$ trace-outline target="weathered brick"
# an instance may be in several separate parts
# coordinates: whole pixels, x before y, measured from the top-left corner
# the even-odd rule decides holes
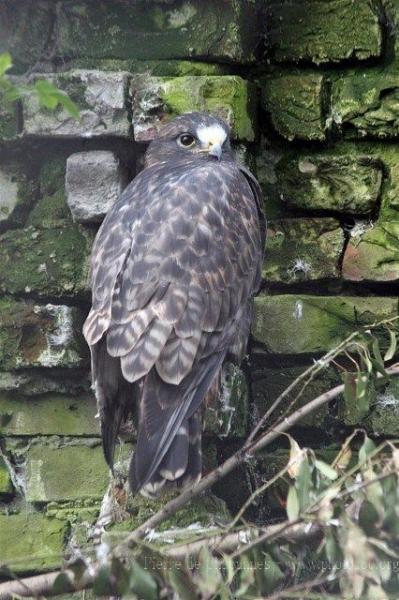
[[[121,192],[128,182],[126,172],[116,155],[109,151],[92,151],[72,154],[67,160],[66,179],[67,202],[74,220],[81,223],[100,222],[118,198]]]
[[[27,178],[23,171],[22,166],[17,165],[3,164],[0,168],[0,227],[4,228],[10,225],[21,225],[24,221],[34,201],[37,191],[35,183]]]
[[[325,219],[285,219],[269,222],[266,247],[266,258],[263,269],[263,276],[268,282],[275,281],[287,283],[318,279],[335,278],[339,276],[339,263],[344,244],[344,233],[338,222],[334,219],[329,218]]]
[[[279,74],[275,73],[263,80],[262,85],[263,90],[262,97],[262,106],[270,116],[271,121],[278,133],[289,140],[311,140],[320,141],[325,139],[325,125],[324,108],[326,92],[323,75],[315,72],[303,72],[285,73]]]
[[[208,111],[226,120],[231,127],[233,137],[253,142],[256,134],[256,93],[252,84],[238,76],[210,76],[167,78],[158,78],[145,75],[140,75],[132,78],[131,82],[134,137],[136,141],[147,141],[153,139],[163,123],[182,113],[196,111]]]
[[[379,198],[383,174],[381,162],[370,156],[330,155],[313,154],[280,161],[276,168],[278,183],[278,189],[281,201],[290,207],[308,210],[324,210],[351,213],[359,215],[369,213],[376,208]]]
[[[273,0],[266,5],[267,44],[270,48],[272,57],[279,62],[312,62],[317,64],[342,61],[349,59],[363,60],[380,55],[382,50],[382,34],[377,12],[367,0],[302,0]]]
[[[31,227],[20,230],[11,230],[0,236],[0,263],[2,267],[0,271],[0,289],[7,293],[28,293],[33,292],[43,297],[56,296],[69,296],[84,292],[87,288],[88,268],[88,263],[92,238],[90,233],[75,225],[69,227],[50,229],[38,229]]]
[[[58,33],[58,54],[63,57],[77,57],[151,60],[185,58],[219,61],[250,62],[254,60],[256,51],[259,46],[261,22],[257,16],[259,9],[254,2],[246,0],[239,2],[228,0],[220,3],[209,0],[178,0],[170,4],[163,2],[126,3],[120,0],[115,0],[110,11],[108,1],[101,0],[93,4],[80,1],[62,3],[59,10]]]
[[[62,556],[66,539],[68,526],[66,522],[47,517],[30,509],[17,514],[0,514],[0,564],[7,565],[12,572],[19,573],[27,571],[45,571],[60,565],[62,561]]]
[[[331,119],[337,128],[342,130],[349,136],[357,137],[390,138],[396,138],[399,134],[399,74],[395,68],[377,69],[365,71],[361,70],[351,71],[344,74],[333,83],[331,106]]]
[[[399,247],[399,222],[384,222],[380,221],[372,226],[365,224],[363,229],[360,223],[354,228],[345,252],[342,268],[342,274],[345,279],[352,281],[373,281],[390,282],[399,280],[399,263],[398,259]]]
[[[336,346],[352,332],[362,327],[381,320],[398,316],[398,298],[382,297],[356,297],[344,296],[338,297],[299,295],[292,295],[258,296],[255,300],[255,307],[252,331],[255,341],[260,342],[266,346],[269,351],[278,354],[296,354],[325,352]]]
[[[97,410],[96,403],[92,395],[81,395],[77,397],[52,393],[32,397],[13,392],[9,393],[0,392],[0,435],[9,436],[60,435],[71,436],[99,436],[99,422],[95,417]]]
[[[274,402],[305,370],[308,366],[282,367],[255,369],[251,373],[252,382],[251,384],[252,396],[260,418],[271,406]],[[301,406],[305,405],[327,389],[331,388],[340,383],[340,378],[332,374],[327,372],[310,382],[303,392],[300,397],[291,408],[295,410]],[[318,410],[303,417],[300,422],[300,427],[308,427],[325,428],[328,411],[327,407],[323,406]],[[284,415],[299,392],[301,386],[297,386],[281,403],[279,407],[273,413],[273,419]]]
[[[52,2],[37,0],[33,3],[29,0],[19,0],[17,10],[14,0],[2,0],[0,15],[0,53],[8,51],[12,56],[15,70],[22,72],[26,71],[27,67],[42,59],[46,51],[46,47],[52,28],[54,7]]]
[[[130,137],[130,131],[127,110],[127,96],[129,76],[123,72],[104,72],[92,70],[77,70],[57,75],[51,74],[33,75],[32,81],[44,78],[66,93],[76,104],[80,111],[80,117],[75,120],[65,109],[58,107],[54,112],[40,107],[37,94],[33,92],[26,96],[23,101],[23,133],[26,135],[67,138],[75,137],[86,138],[105,136]]]
[[[31,302],[21,302],[4,299],[0,301],[0,370],[7,370],[24,367],[38,366],[43,367],[77,367],[86,363],[87,355],[87,350],[80,332],[83,316],[79,309],[67,306],[49,304],[45,305],[38,305]]]
[[[44,502],[83,499],[100,499],[104,495],[109,481],[108,468],[105,462],[101,446],[91,447],[87,445],[68,446],[60,448],[35,445],[28,450],[26,458],[26,497],[29,502]]]

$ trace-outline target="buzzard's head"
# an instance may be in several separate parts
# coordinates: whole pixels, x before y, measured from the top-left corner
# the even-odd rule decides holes
[[[232,158],[229,134],[229,129],[226,123],[222,120],[207,113],[189,113],[178,117],[163,127],[157,138],[152,141],[146,153],[145,160],[147,166],[167,161],[214,160],[218,161]]]

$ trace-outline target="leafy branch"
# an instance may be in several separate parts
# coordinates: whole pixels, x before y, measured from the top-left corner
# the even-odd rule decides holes
[[[69,97],[66,93],[56,87],[49,81],[44,79],[40,79],[29,85],[18,82],[18,84],[12,81],[8,73],[13,65],[11,56],[8,52],[0,54],[0,102],[4,105],[11,105],[15,102],[34,92],[37,96],[40,106],[50,110],[55,110],[60,106],[64,109],[75,119],[79,119],[80,113],[78,107]]]

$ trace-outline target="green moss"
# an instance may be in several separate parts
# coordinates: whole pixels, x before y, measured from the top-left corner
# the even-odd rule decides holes
[[[57,157],[57,158],[46,161],[42,167],[40,173],[39,181],[40,187],[40,196],[39,200],[34,208],[31,212],[27,221],[27,225],[39,228],[54,228],[67,225],[72,226],[71,214],[66,202],[65,185],[66,157]]]
[[[11,479],[10,474],[3,460],[0,457],[0,499],[3,497],[8,497],[13,494],[13,485]]]
[[[204,527],[217,523],[227,523],[230,517],[229,513],[224,502],[219,498],[211,494],[205,494],[198,498],[194,499],[180,510],[176,514],[162,522],[159,527],[159,531],[164,531],[173,528],[186,528],[195,523],[199,523]],[[153,500],[148,499],[140,495],[137,495],[129,501],[128,509],[132,516],[127,520],[114,525],[110,528],[111,533],[132,531],[150,517],[158,510],[163,507],[166,501],[176,496],[180,493],[177,489],[168,493],[164,493],[159,499]],[[190,536],[190,530],[186,533]]]
[[[359,0],[355,3],[351,2],[344,3],[339,0],[295,0],[291,2],[271,2],[266,14],[268,32],[267,41],[271,48],[274,59],[281,62],[312,61],[317,64],[353,59],[361,60],[380,55],[382,48],[382,34],[377,13],[367,0]]]
[[[26,511],[19,514],[6,515],[0,514],[0,563],[7,565],[10,570],[16,573],[38,571],[45,571],[58,566],[62,563],[62,556],[68,530],[66,523],[53,518],[48,518],[39,513]]]
[[[263,270],[263,277],[268,281],[280,281],[285,283],[330,278],[337,278],[339,274],[339,263],[344,245],[344,234],[338,221],[334,219],[286,219],[269,222],[266,246],[266,258]]]
[[[396,138],[399,134],[398,108],[399,88],[399,76],[397,64],[390,67],[368,69],[367,74],[362,70],[353,70],[345,73],[334,82],[332,87],[331,118],[338,128],[342,128],[349,137]]]
[[[324,140],[326,128],[324,110],[326,91],[323,75],[315,72],[292,72],[280,74],[276,72],[262,80],[262,106],[269,114],[273,125],[278,133],[289,140],[297,139],[315,141]]]
[[[17,113],[17,109],[15,104],[13,107],[0,109],[0,141],[10,140],[16,138],[19,131],[18,124]]]
[[[232,128],[233,137],[253,141],[256,134],[255,110],[256,104],[256,96],[253,86],[238,76],[211,77],[182,77],[166,80],[160,89],[160,97],[165,106],[166,111],[173,117],[186,112],[195,111],[207,111],[217,114],[229,122]]]
[[[6,292],[17,293],[32,291],[40,295],[55,296],[62,296],[75,294],[84,290],[86,282],[87,270],[87,263],[91,241],[83,230],[76,225],[72,225],[68,228],[37,230],[32,227],[21,230],[7,232],[0,237],[0,262],[2,266],[0,274],[0,289]]]
[[[375,435],[382,436],[393,436],[397,437],[399,434],[399,385],[397,380],[393,379],[384,390],[380,390],[375,396],[371,411],[365,423],[369,432]]]
[[[271,352],[279,354],[292,354],[325,352],[336,346],[352,332],[377,321],[397,316],[398,312],[398,302],[397,298],[379,297],[358,298],[346,296],[338,297],[295,295],[278,295],[276,296],[260,296],[255,299],[255,309],[252,332],[256,340],[263,343]]]
[[[33,397],[23,396],[15,392],[8,393],[0,391],[0,434],[8,436],[61,435],[72,436],[92,436],[99,435],[99,426],[98,421],[95,417],[97,410],[93,396],[81,395],[77,397],[53,393],[45,394]]]
[[[37,446],[30,447],[27,453],[26,488],[26,497],[28,501],[37,503],[53,501],[87,499],[101,499],[105,492],[109,481],[108,468],[105,462],[101,446],[91,447],[84,445],[56,448],[49,446]]]
[[[82,58],[71,61],[67,66],[71,69],[97,69],[105,71],[124,71],[135,74],[147,73],[152,76],[162,77],[224,75],[228,74],[233,69],[227,65],[185,60],[129,60],[107,59],[90,59]]]

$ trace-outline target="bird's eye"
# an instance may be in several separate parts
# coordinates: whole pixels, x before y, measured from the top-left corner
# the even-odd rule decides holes
[[[180,135],[178,139],[178,144],[182,147],[187,148],[192,147],[195,143],[195,139],[193,135],[185,133],[185,134]]]

